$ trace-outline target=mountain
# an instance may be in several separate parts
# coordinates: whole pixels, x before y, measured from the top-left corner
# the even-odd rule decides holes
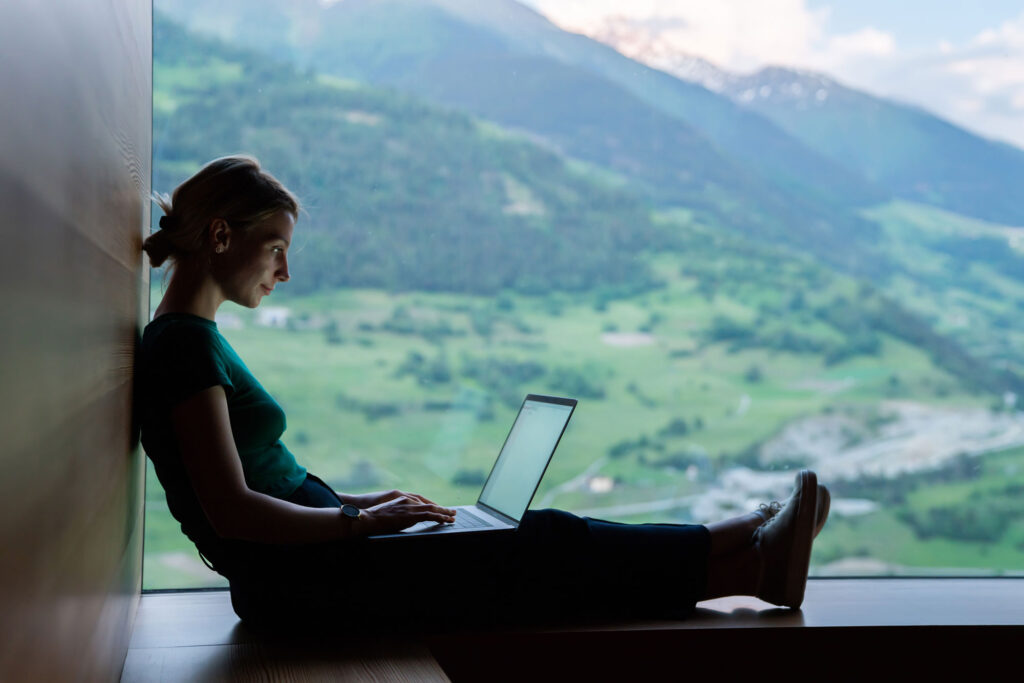
[[[826,354],[835,359],[878,352],[879,342],[872,330],[885,332],[925,351],[969,386],[985,391],[1024,390],[1020,380],[979,363],[957,343],[932,329],[931,320],[909,312],[879,292],[862,288],[856,297],[828,295],[830,281],[851,281],[791,249],[754,243],[719,225],[692,221],[689,212],[651,212],[650,204],[603,170],[583,164],[496,125],[401,94],[317,74],[214,39],[197,37],[157,12],[154,19],[154,189],[167,192],[213,156],[250,151],[299,195],[306,209],[301,217],[292,259],[297,276],[288,289],[299,294],[349,287],[442,291],[489,296],[505,288],[538,295],[560,290],[584,291],[600,300],[653,288],[659,284],[649,265],[651,252],[674,251],[686,276],[696,279],[702,294],[753,297],[768,322],[743,343],[771,349]],[[972,258],[961,259],[964,244],[946,239],[927,255],[928,264],[970,264],[974,258],[990,262],[998,241],[972,241]],[[954,280],[957,288],[977,281],[968,296],[989,297],[992,281],[971,267]],[[928,249],[914,225],[922,222],[909,213],[900,231],[915,249]],[[1008,273],[1024,271],[1018,260],[1005,256],[999,267]],[[821,332],[821,323],[836,331],[816,340],[808,334]],[[964,301],[960,291],[952,291],[949,301]],[[810,320],[804,294],[814,303]]]
[[[603,288],[633,291],[649,287],[655,282],[638,253],[672,246],[674,237],[652,223],[646,202],[600,175],[528,140],[462,114],[392,92],[320,76],[210,38],[198,38],[157,12],[154,19],[154,189],[167,192],[210,159],[244,150],[253,154],[299,196],[308,210],[301,218],[292,260],[302,276],[290,287],[297,292],[353,286],[492,294],[505,288],[528,292]]]
[[[684,81],[701,85],[713,93],[721,93],[727,84],[739,76],[717,66],[708,60],[679,50],[674,42],[662,37],[661,27],[648,21],[633,21],[621,15],[607,17],[587,29],[585,34],[597,41],[612,47],[622,54],[641,63],[670,74]]]
[[[589,37],[564,31],[533,10],[513,0],[431,0],[439,7],[479,29],[493,32],[505,39],[511,49],[575,66],[614,83],[647,104],[696,128],[729,156],[745,168],[756,170],[761,176],[783,186],[820,196],[827,201],[842,205],[860,205],[882,201],[888,196],[881,188],[871,186],[855,174],[818,156],[771,123],[703,87],[695,87],[688,80],[669,77],[662,71],[650,68]]]
[[[834,162],[815,153],[773,123],[719,95],[640,64],[591,39],[561,31],[537,13],[511,0],[349,0],[325,6],[314,0],[286,3],[264,0],[242,3],[230,0],[212,6],[193,0],[166,0],[160,4],[193,28],[207,30],[332,75],[400,90],[525,132],[562,153],[612,170],[645,196],[662,205],[687,207],[713,223],[730,226],[763,241],[778,242],[812,252],[831,263],[860,274],[877,276],[890,270],[885,257],[870,245],[877,236],[877,226],[859,216],[855,208],[884,199],[887,195]],[[275,12],[279,15],[276,39],[249,27]],[[228,22],[228,6],[239,15]]]
[[[899,197],[990,221],[1024,226],[1024,204],[1017,197],[1024,180],[1024,150],[970,133],[922,109],[858,91],[820,73],[775,67],[766,68],[751,74],[734,74],[686,53],[661,37],[657,26],[636,23],[621,17],[608,19],[590,33],[595,38],[644,63],[728,97],[738,105],[765,116],[808,147]]]
[[[723,91],[745,106],[768,117],[813,149],[892,191],[896,196],[995,222],[1024,226],[1024,203],[1020,199],[1020,189],[1024,184],[1024,151],[1007,144],[984,139],[916,107],[901,104],[848,88],[821,74],[778,68],[767,68],[728,83]]]

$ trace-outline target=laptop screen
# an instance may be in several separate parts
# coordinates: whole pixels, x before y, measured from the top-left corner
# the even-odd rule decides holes
[[[480,502],[518,521],[525,512],[537,488],[574,408],[575,400],[570,405],[533,399],[532,395],[526,399],[515,421],[479,498]]]

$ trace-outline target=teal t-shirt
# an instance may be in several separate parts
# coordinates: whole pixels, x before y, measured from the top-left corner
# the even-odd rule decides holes
[[[173,494],[167,486],[180,487],[183,467],[171,419],[171,410],[177,403],[211,386],[222,385],[226,395],[232,431],[247,485],[250,489],[280,498],[286,498],[304,482],[307,473],[280,439],[286,428],[286,417],[282,408],[260,384],[220,333],[215,322],[191,314],[169,313],[155,319],[145,327],[140,352],[140,397],[142,401],[142,445],[153,462],[170,501]]]

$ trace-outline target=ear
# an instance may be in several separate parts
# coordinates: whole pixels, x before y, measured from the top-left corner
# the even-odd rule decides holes
[[[217,253],[221,253],[227,250],[230,244],[231,236],[231,229],[227,222],[221,218],[212,219],[209,229],[209,240],[214,249]]]

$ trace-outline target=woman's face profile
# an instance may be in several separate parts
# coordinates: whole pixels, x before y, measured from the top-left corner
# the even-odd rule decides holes
[[[230,239],[224,252],[214,256],[215,271],[226,299],[243,306],[254,308],[268,295],[279,282],[290,280],[287,258],[287,254],[294,231],[295,219],[288,211],[282,210],[243,233],[230,232]]]

